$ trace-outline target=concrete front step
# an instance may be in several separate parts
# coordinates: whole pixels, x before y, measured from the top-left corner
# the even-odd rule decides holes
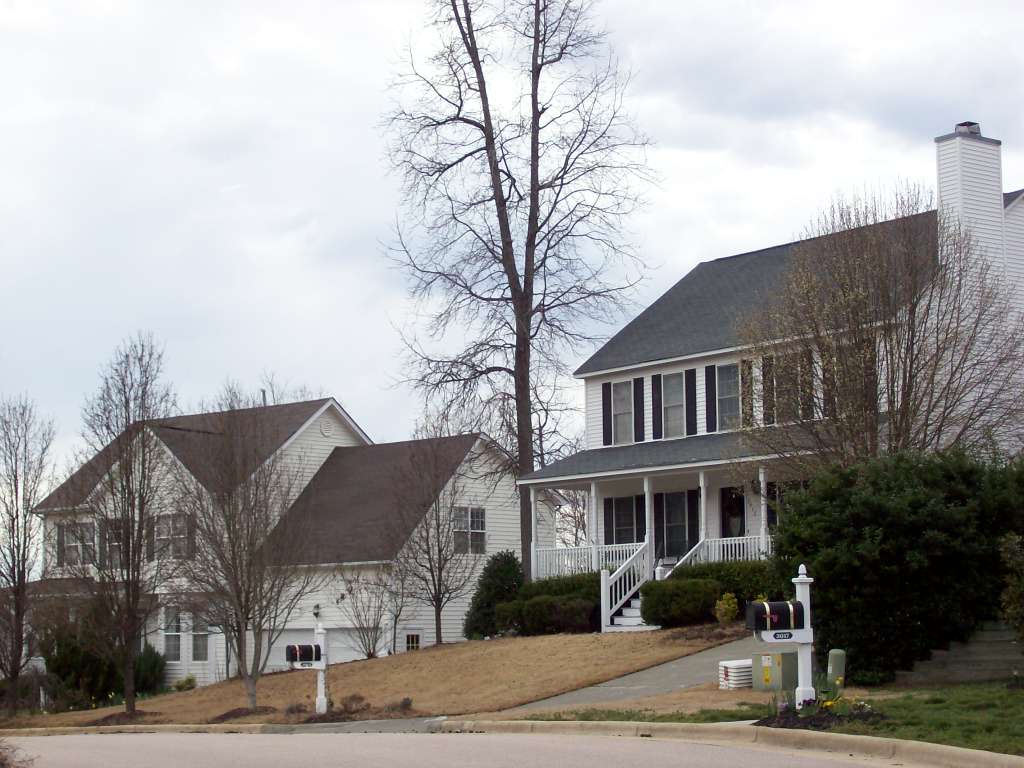
[[[641,612],[640,608],[636,607],[626,607],[622,609],[622,616],[627,617],[641,617]]]
[[[614,626],[639,626],[643,624],[643,620],[639,615],[635,616],[627,616],[624,615],[620,616],[614,616],[612,620]]]
[[[657,625],[648,625],[642,623],[638,625],[618,625],[614,624],[605,628],[604,632],[638,632],[659,630],[661,627]]]

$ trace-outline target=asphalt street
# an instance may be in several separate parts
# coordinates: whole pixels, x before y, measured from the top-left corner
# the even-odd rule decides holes
[[[813,768],[833,766],[892,766],[892,762],[815,753],[761,749],[745,746],[721,746],[670,740],[592,736],[477,734],[405,734],[399,733],[270,735],[266,734],[149,734],[102,734],[12,738],[8,741],[36,760],[32,768],[219,768],[232,765],[253,768],[325,767],[366,768],[403,765],[418,768],[459,768],[463,766],[486,766],[492,768],[634,768],[639,765],[670,765],[674,768],[725,768],[729,766],[755,766],[759,768]],[[912,768],[905,761],[901,768]]]

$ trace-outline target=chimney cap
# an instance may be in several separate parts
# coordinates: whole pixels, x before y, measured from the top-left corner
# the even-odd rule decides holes
[[[935,138],[935,143],[943,143],[949,140],[958,138],[963,139],[968,139],[999,146],[1002,141],[983,136],[981,133],[980,123],[973,121],[963,121],[955,125],[953,132]]]

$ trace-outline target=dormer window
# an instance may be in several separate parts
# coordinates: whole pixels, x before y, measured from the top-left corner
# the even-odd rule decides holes
[[[612,413],[613,441],[615,445],[634,443],[633,421],[633,400],[632,381],[614,382],[612,388]]]
[[[740,397],[739,366],[735,364],[717,366],[717,398],[718,430],[731,430],[740,428]]]

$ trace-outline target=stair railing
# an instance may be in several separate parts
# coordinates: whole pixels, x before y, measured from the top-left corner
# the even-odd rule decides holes
[[[652,567],[652,548],[649,540],[643,543],[622,565],[611,574],[606,570],[601,570],[601,610],[602,632],[611,625],[611,617],[642,584],[651,579]]]

